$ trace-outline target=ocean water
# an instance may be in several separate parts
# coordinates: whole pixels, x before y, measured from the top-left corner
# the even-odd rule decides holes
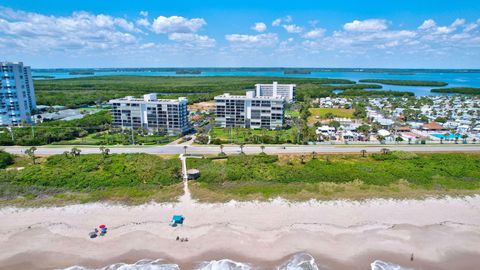
[[[103,268],[96,269],[79,266],[74,266],[63,269],[64,270],[180,270],[179,266],[175,264],[171,264],[159,259],[157,260],[149,260],[145,259],[132,264],[118,263],[103,267]],[[305,252],[293,255],[289,260],[271,270],[322,270],[313,257]],[[215,260],[203,262],[198,265],[194,270],[254,270],[258,269],[245,262],[238,262],[228,259],[224,259],[220,260]],[[392,263],[376,260],[370,264],[371,270],[414,270],[412,269],[403,268],[400,266]],[[367,269],[368,265],[364,268]]]
[[[357,81],[363,79],[384,79],[407,80],[417,80],[440,81],[448,83],[447,87],[480,87],[480,72],[443,72],[445,71],[431,72],[399,73],[379,72],[371,72],[337,71],[333,70],[331,71],[313,72],[309,74],[285,74],[279,71],[207,71],[200,74],[176,74],[175,72],[157,71],[148,72],[142,71],[96,71],[94,75],[71,75],[66,72],[56,72],[37,70],[33,70],[32,76],[52,76],[56,79],[61,79],[82,77],[95,76],[189,76],[256,76],[279,77],[304,78],[329,78],[348,79],[353,81]],[[382,85],[384,90],[406,91],[413,92],[416,96],[437,95],[441,95],[438,93],[430,93],[431,88],[442,88],[440,87],[403,86],[387,85]]]

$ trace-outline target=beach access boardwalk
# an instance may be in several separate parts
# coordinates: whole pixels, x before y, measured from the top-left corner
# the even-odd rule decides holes
[[[425,152],[480,152],[480,144],[471,144],[467,145],[461,144],[449,144],[441,145],[436,145],[290,145],[286,146],[276,145],[269,145],[265,146],[264,152],[270,154],[284,154],[307,153],[315,152],[319,154],[332,153],[330,154],[341,153],[358,153],[363,150],[365,150],[370,153],[379,152],[386,147],[391,151]],[[162,146],[108,146],[110,153],[137,153],[160,154],[181,154],[186,152],[189,154],[220,154],[220,146],[214,146],[210,145],[206,146],[191,145],[185,150],[183,145],[164,145]],[[35,153],[39,155],[50,155],[61,154],[65,151],[69,151],[74,147],[81,149],[81,154],[94,153],[100,153],[97,146],[39,146]],[[7,146],[2,148],[7,152],[14,154],[24,154],[29,147],[21,146]],[[243,152],[247,154],[257,154],[262,152],[261,145],[244,145]],[[225,145],[222,151],[228,154],[237,154],[241,152],[239,146],[235,145]]]

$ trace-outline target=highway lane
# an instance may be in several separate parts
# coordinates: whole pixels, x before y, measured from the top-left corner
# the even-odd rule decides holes
[[[480,145],[449,145],[357,145],[313,145],[277,146],[266,146],[264,151],[271,154],[306,153],[310,153],[314,151],[320,154],[325,153],[358,153],[364,149],[369,153],[380,152],[383,147],[393,151],[398,150],[414,152],[480,152]],[[179,145],[163,145],[165,146],[119,147],[108,147],[111,153],[139,153],[162,154],[180,154],[185,152],[184,146]],[[221,151],[219,146],[188,146],[186,152],[189,154],[217,154]],[[45,155],[61,154],[71,150],[72,146],[57,146],[55,147],[37,147],[36,154]],[[15,154],[23,154],[28,147],[6,146],[1,148],[8,152]],[[259,145],[244,146],[243,151],[248,154],[260,153],[262,151]],[[240,146],[225,146],[223,150],[226,154],[240,153]],[[81,149],[81,153],[100,153],[99,148],[91,147],[76,147]]]

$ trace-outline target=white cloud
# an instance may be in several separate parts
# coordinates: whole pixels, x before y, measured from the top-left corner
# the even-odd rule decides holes
[[[139,15],[144,17],[148,17],[149,14],[148,11],[141,11],[140,10]]]
[[[433,19],[430,19],[426,20],[422,23],[423,24],[419,26],[418,29],[424,30],[426,29],[430,29],[436,27],[436,23]]]
[[[294,24],[291,24],[287,25],[283,25],[283,28],[289,33],[301,33],[303,30],[303,28]]]
[[[205,20],[201,18],[188,19],[181,16],[173,16],[167,17],[163,16],[159,16],[153,21],[152,26],[152,30],[156,33],[192,33],[196,32],[206,24]]]
[[[7,8],[0,7],[0,35],[3,35],[15,42],[18,47],[22,47],[34,50],[57,50],[80,49],[84,50],[93,49],[108,49],[137,43],[137,39],[133,33],[142,32],[135,27],[133,23],[122,18],[118,18],[102,14],[97,15],[86,12],[75,12],[70,16],[48,16],[37,13],[18,11]]]
[[[457,28],[455,27],[463,26],[466,22],[466,20],[462,18],[457,18],[451,25],[451,27]]]
[[[200,35],[192,33],[170,33],[168,37],[171,41],[181,42],[186,45],[190,45],[188,46],[193,47],[199,46],[204,48],[207,47],[214,47],[216,42],[215,39],[209,38],[208,36]]]
[[[303,37],[307,39],[316,39],[320,38],[325,34],[326,30],[321,28],[316,28],[314,29],[309,31],[304,34]]]
[[[357,20],[344,24],[344,30],[348,31],[361,32],[371,32],[380,31],[384,30],[388,28],[388,23],[386,20],[380,19],[369,19],[367,20],[362,20],[364,21]]]
[[[136,22],[137,25],[145,27],[149,27],[150,25],[150,23],[148,19],[146,18],[140,18],[142,19],[138,19]]]
[[[282,21],[280,18],[275,19],[272,23],[272,26],[280,26],[280,25]]]
[[[267,27],[265,23],[261,22],[258,22],[254,24],[251,28],[253,30],[258,32],[262,32],[266,31]]]
[[[227,41],[229,41],[232,45],[240,47],[266,47],[271,46],[278,42],[278,38],[277,34],[273,33],[265,33],[267,34],[250,35],[238,34],[234,34],[226,35],[225,37]]]
[[[459,27],[464,26],[465,26],[464,31],[468,32],[476,28],[476,24],[471,24],[466,26],[464,25],[466,24],[466,20],[461,18],[457,18],[457,19],[447,26],[437,26],[437,23],[432,19],[425,20],[418,28],[420,30],[428,32],[433,35],[443,35],[452,33],[456,31]]]

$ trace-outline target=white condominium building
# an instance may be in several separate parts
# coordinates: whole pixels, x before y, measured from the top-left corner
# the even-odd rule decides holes
[[[22,62],[15,63],[11,62],[0,62],[0,125],[20,125],[23,123],[31,123],[31,113],[36,107],[36,103],[34,87],[32,79],[30,66],[23,66]]]
[[[257,84],[255,85],[256,89],[256,96],[274,97],[279,96],[284,97],[287,103],[291,103],[295,101],[296,84],[279,84],[276,82],[271,83],[273,84]]]
[[[282,97],[255,96],[254,91],[248,91],[245,96],[231,95],[227,93],[219,96],[215,96],[216,115],[215,122],[217,126],[224,127],[262,128],[271,129],[281,129],[284,123],[284,109],[285,99]]]
[[[188,101],[184,96],[177,99],[157,99],[157,94],[147,94],[140,99],[129,96],[119,99],[110,100],[112,107],[112,127],[124,128],[145,129],[151,132],[155,132],[173,134],[181,134],[185,133],[190,129],[188,121],[188,111],[187,107]]]

